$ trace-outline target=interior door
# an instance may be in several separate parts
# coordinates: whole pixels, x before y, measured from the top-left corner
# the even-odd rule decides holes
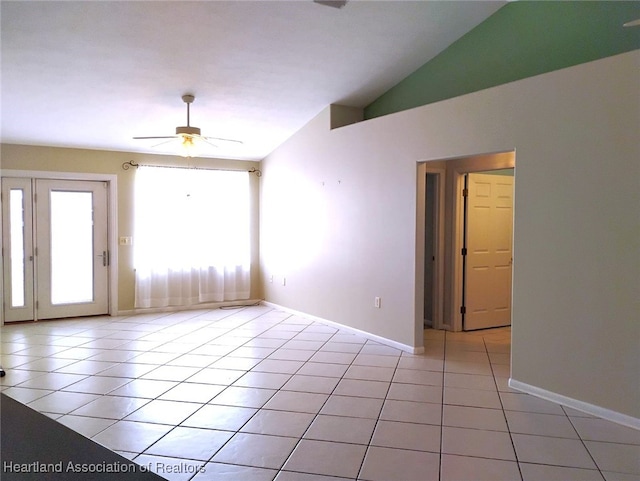
[[[464,300],[465,311],[464,318],[464,330],[471,330],[511,325],[512,244],[513,222],[513,176],[472,173],[468,176],[468,188],[466,218],[466,246]]]
[[[11,253],[11,262],[5,262],[5,321],[46,319],[103,314],[108,313],[108,294],[109,258],[107,246],[107,187],[105,182],[15,179],[3,179],[3,189],[9,192],[5,208],[12,214],[9,218],[4,215],[3,241]],[[20,292],[26,293],[21,298]]]

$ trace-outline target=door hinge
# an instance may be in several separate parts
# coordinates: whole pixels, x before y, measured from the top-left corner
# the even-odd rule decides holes
[[[466,308],[465,306],[461,306],[460,309],[460,313],[462,314],[466,314]]]
[[[107,267],[109,264],[109,258],[108,250],[103,250],[102,253],[97,255],[98,258],[99,256],[102,260],[103,267]]]
[[[462,256],[466,256],[467,254],[467,248],[465,247],[461,249],[461,254]]]
[[[464,197],[468,197],[468,192],[469,194],[468,188],[464,188],[462,191],[462,196]]]

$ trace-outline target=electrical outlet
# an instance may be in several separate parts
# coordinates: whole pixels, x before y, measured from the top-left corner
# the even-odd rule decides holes
[[[273,283],[274,277],[272,274],[269,278],[269,282],[272,283]]]
[[[376,308],[380,308],[381,306],[381,298],[379,297],[375,297],[374,300],[374,307]]]

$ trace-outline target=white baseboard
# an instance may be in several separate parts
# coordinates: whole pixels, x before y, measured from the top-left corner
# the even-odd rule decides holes
[[[262,302],[262,299],[251,299],[247,300],[230,301],[206,303],[188,306],[173,306],[154,308],[142,308],[127,310],[119,310],[115,316],[128,316],[140,314],[162,313],[193,310],[212,309],[234,306],[249,306],[256,305]]]
[[[415,347],[401,343],[354,328],[332,321],[292,309],[271,302],[261,301],[264,305],[306,318],[324,324],[349,332],[397,349],[413,354],[420,354],[424,353],[424,347]]]
[[[510,378],[508,382],[509,387],[514,389],[546,400],[551,401],[588,414],[632,428],[640,430],[640,419],[575,399],[556,393]]]

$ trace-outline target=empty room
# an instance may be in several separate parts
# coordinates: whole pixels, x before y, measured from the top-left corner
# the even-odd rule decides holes
[[[306,481],[528,481],[569,480],[628,481],[640,479],[640,105],[640,3],[634,1],[272,1],[0,2],[1,42],[2,317],[0,329],[3,479],[124,479]]]

